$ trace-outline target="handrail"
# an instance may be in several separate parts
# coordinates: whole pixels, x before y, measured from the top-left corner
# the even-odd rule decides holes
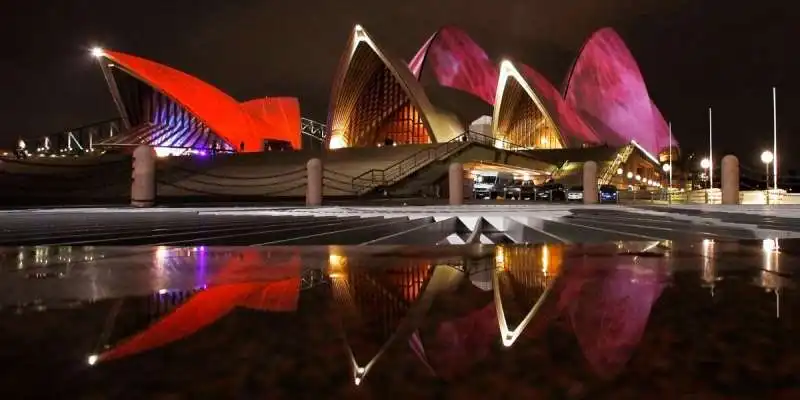
[[[422,149],[382,169],[371,169],[353,178],[353,188],[358,187],[364,190],[368,190],[380,186],[387,186],[397,182],[401,178],[414,171],[421,165],[439,158],[468,143],[478,143],[510,151],[516,152],[526,148],[514,143],[472,131],[467,131],[436,147]]]

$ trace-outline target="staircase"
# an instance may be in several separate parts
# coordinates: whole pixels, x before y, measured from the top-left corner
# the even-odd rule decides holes
[[[499,149],[507,152],[519,154],[529,158],[530,155],[518,150],[524,148],[514,143],[475,132],[469,131],[433,148],[424,149],[383,169],[373,169],[353,178],[353,188],[360,195],[366,194],[380,187],[389,187],[425,167],[438,160],[442,160],[472,144],[479,144]]]
[[[387,187],[396,183],[434,161],[447,156],[452,153],[465,147],[471,143],[464,139],[464,135],[460,135],[451,140],[441,144],[433,148],[427,148],[413,154],[383,169],[372,169],[361,174],[352,179],[352,185],[359,195],[365,194],[379,187]]]
[[[632,153],[634,149],[634,144],[629,144],[618,151],[615,157],[611,162],[606,165],[599,175],[599,179],[598,180],[600,185],[605,185],[610,183],[618,168],[626,162]]]

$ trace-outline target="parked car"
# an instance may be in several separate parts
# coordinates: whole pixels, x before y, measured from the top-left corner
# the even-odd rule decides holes
[[[582,201],[583,199],[583,187],[581,186],[572,186],[567,190],[566,197],[567,201]]]
[[[473,189],[476,198],[487,198],[494,199],[503,194],[506,186],[510,185],[513,181],[513,175],[506,172],[491,172],[487,173],[481,173],[476,176],[474,180]]]
[[[599,203],[610,202],[614,202],[614,203],[618,202],[618,191],[616,187],[612,185],[601,185],[599,189]]]
[[[533,182],[534,181],[529,180],[525,181],[521,180],[516,180],[510,185],[505,188],[504,195],[505,199],[526,200],[534,200],[536,195],[536,187]]]
[[[563,184],[553,183],[548,183],[543,185],[536,190],[536,199],[542,201],[562,201],[566,200],[566,193]]]

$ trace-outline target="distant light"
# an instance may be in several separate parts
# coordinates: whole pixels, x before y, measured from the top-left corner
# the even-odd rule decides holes
[[[22,150],[24,150],[26,148],[26,144],[24,140],[19,140],[18,144],[18,148]]]
[[[642,179],[641,175],[639,175],[637,174],[635,178],[637,181],[641,181]]]
[[[711,163],[709,159],[707,158],[705,158],[701,160],[701,168],[706,169],[707,169],[710,167]]]
[[[333,150],[347,147],[347,144],[344,138],[341,134],[337,134],[332,136],[330,141],[329,144],[329,149]]]
[[[531,180],[531,176],[527,173],[523,175],[523,180],[525,181],[529,181]]]
[[[662,166],[664,172],[668,172],[672,169],[671,168],[670,164],[664,164],[663,167]]]
[[[776,239],[764,239],[762,243],[762,247],[765,252],[769,252],[776,251],[779,249],[778,240]]]
[[[627,176],[628,179],[632,179],[634,175],[633,174],[633,173],[629,171],[626,176]]]
[[[761,153],[761,161],[766,164],[767,164],[771,163],[774,159],[774,154],[770,151],[768,150]]]
[[[624,171],[623,168],[618,168],[617,171],[617,175],[622,175]]]
[[[104,49],[100,47],[94,47],[90,50],[90,55],[91,53],[92,57],[99,58],[104,56],[105,54]]]
[[[158,292],[158,294],[162,295],[168,293],[168,290],[166,289],[160,289]]]
[[[88,365],[92,366],[95,365],[98,360],[98,356],[95,354],[93,354],[89,356],[87,360]]]

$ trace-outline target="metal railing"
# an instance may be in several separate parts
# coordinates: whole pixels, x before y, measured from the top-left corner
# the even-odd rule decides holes
[[[353,186],[362,194],[379,187],[384,187],[392,185],[428,164],[472,143],[477,143],[494,147],[507,151],[516,152],[527,148],[511,142],[471,131],[467,131],[435,147],[423,149],[408,156],[383,169],[371,169],[353,178]]]
[[[609,184],[619,166],[625,163],[633,152],[634,146],[632,145],[627,145],[618,151],[614,159],[611,163],[607,164],[603,171],[601,172],[599,180],[600,184]]]

